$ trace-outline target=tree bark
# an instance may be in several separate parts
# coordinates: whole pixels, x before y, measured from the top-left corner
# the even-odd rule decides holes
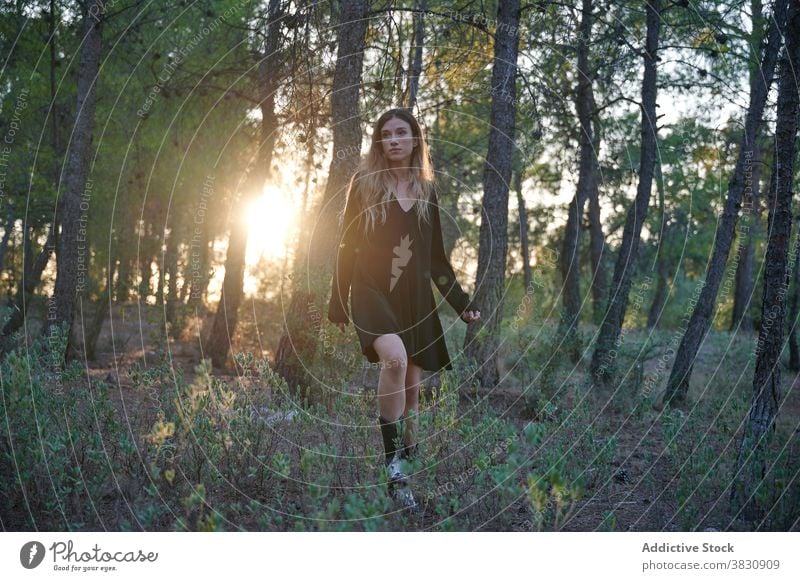
[[[508,210],[509,188],[513,162],[516,107],[515,97],[519,34],[520,0],[510,0],[499,4],[494,50],[494,59],[492,77],[492,98],[488,150],[483,175],[484,195],[479,240],[477,279],[481,284],[477,286],[473,303],[481,312],[481,319],[468,325],[465,338],[465,356],[479,365],[477,376],[483,387],[495,387],[499,378],[497,359],[499,331],[502,316],[508,241]]]
[[[774,76],[774,71],[786,19],[787,0],[776,0],[768,34],[768,39],[761,62],[760,73],[755,76],[755,82],[751,87],[751,94],[738,159],[730,182],[724,210],[716,232],[713,253],[707,269],[705,281],[678,349],[668,382],[664,398],[665,403],[681,404],[686,401],[693,363],[701,343],[710,327],[712,313],[731,245],[744,185],[746,166],[750,163],[761,123],[768,92]]]
[[[530,256],[527,212],[524,198],[522,192],[522,178],[521,167],[514,172],[514,188],[517,196],[520,233],[520,237],[524,285],[525,293],[529,292],[532,287],[532,271],[530,263]]]
[[[800,251],[798,251],[798,245],[800,245],[800,230],[795,237],[795,243],[793,246],[793,256],[790,252],[790,264],[793,264],[792,277],[792,289],[790,298],[788,323],[789,325],[789,362],[788,366],[790,370],[795,372],[800,371],[800,351],[798,348],[798,331],[797,326],[800,313]]]
[[[47,320],[42,333],[49,337],[56,326],[66,325],[67,338],[71,336],[76,298],[83,293],[83,282],[78,273],[88,270],[88,258],[86,235],[89,205],[91,197],[91,184],[88,180],[90,153],[92,142],[96,100],[96,90],[102,39],[102,25],[105,8],[103,0],[92,0],[84,17],[85,36],[82,42],[77,92],[78,99],[75,124],[69,148],[63,195],[59,203],[61,231],[58,241],[57,254],[57,272],[53,299],[53,309],[48,308]]]
[[[746,239],[739,244],[741,251],[736,273],[735,282],[734,303],[730,331],[753,332],[753,321],[750,312],[751,300],[753,295],[754,283],[755,243],[759,220],[759,193],[761,166],[762,160],[757,142],[754,147],[752,168],[750,172],[745,171],[742,209],[743,208],[742,226],[740,236]]]
[[[593,355],[591,365],[593,377],[601,383],[608,383],[614,375],[612,371],[626,308],[640,241],[641,230],[647,214],[656,164],[657,130],[656,102],[657,92],[657,68],[661,11],[661,0],[655,0],[647,4],[647,31],[644,58],[644,74],[642,91],[641,154],[637,195],[627,215],[622,242],[615,266],[608,306]]]
[[[795,236],[795,242],[791,249],[794,251],[789,253],[789,259],[794,266],[792,270],[792,294],[789,300],[789,369],[792,371],[800,371],[800,351],[797,346],[797,319],[800,314],[800,251],[797,249],[800,244],[800,230]]]
[[[744,235],[747,239],[737,265],[733,311],[730,331],[753,332],[753,322],[750,309],[754,285],[755,239],[759,221],[759,193],[762,158],[757,138],[753,145],[752,167],[749,172],[745,170],[743,198],[743,210],[749,218],[747,226],[749,230]],[[752,30],[748,44],[750,55],[749,81],[752,86],[759,71],[756,66],[759,56],[758,51],[765,34],[762,0],[751,0]]]
[[[762,323],[759,333],[751,406],[738,454],[731,492],[730,510],[734,518],[740,515],[750,522],[763,517],[764,507],[759,505],[756,493],[766,474],[766,455],[782,397],[780,356],[784,345],[784,321],[788,273],[787,261],[792,219],[792,191],[800,98],[795,74],[800,66],[800,5],[794,0],[790,6],[786,29],[786,47],[782,62],[779,86],[776,123],[775,156],[770,189],[771,207],[769,217],[769,235],[765,260],[764,293],[762,305]]]
[[[656,325],[661,315],[668,296],[668,281],[672,273],[668,259],[664,255],[674,227],[673,223],[670,223],[665,226],[659,245],[658,252],[658,257],[656,263],[656,272],[657,278],[656,287],[652,302],[648,314],[647,329],[653,329]]]
[[[147,297],[152,294],[152,287],[151,283],[152,271],[153,257],[144,254],[144,250],[140,245],[140,258],[139,263],[140,281],[137,290],[137,300],[141,303],[146,303]]]
[[[167,238],[164,260],[167,282],[167,289],[165,309],[165,317],[171,335],[177,339],[180,335],[182,329],[175,329],[176,321],[176,307],[179,300],[178,295],[177,274],[178,276],[178,242],[181,223],[181,214],[177,214],[173,226]]]
[[[426,9],[427,0],[419,0],[416,5],[420,11],[414,14],[414,40],[409,60],[409,72],[407,90],[407,98],[406,105],[412,112],[416,104],[420,78],[422,71],[424,35],[424,12]]]
[[[592,268],[592,282],[593,316],[597,325],[601,322],[607,298],[607,280],[606,271],[603,265],[603,255],[605,248],[605,239],[602,226],[599,197],[599,183],[600,175],[597,155],[599,151],[600,139],[597,120],[595,118],[594,127],[594,167],[589,196],[590,245]]]
[[[4,268],[5,257],[8,247],[9,240],[14,229],[15,219],[13,209],[9,208],[4,226],[4,231],[2,239],[0,242],[0,272],[1,274]]]
[[[110,260],[107,274],[105,291],[101,295],[96,307],[95,313],[90,326],[85,330],[84,334],[85,342],[84,349],[87,359],[91,360],[95,360],[97,342],[110,307],[113,288],[113,281],[117,266],[117,259]]]
[[[258,167],[248,179],[239,205],[240,209],[246,210],[253,201],[262,195],[263,185],[270,176],[278,123],[275,107],[275,96],[278,86],[280,36],[282,13],[281,0],[270,0],[268,10],[268,22],[264,56],[259,65],[259,82],[261,89],[261,109],[262,117]],[[205,349],[215,366],[223,367],[234,338],[238,322],[239,308],[244,294],[243,289],[248,229],[237,222],[243,212],[235,212],[232,222],[221,297]]]
[[[582,351],[582,343],[578,331],[581,307],[580,278],[580,265],[579,254],[583,209],[586,201],[595,187],[594,182],[595,156],[592,119],[595,107],[592,86],[594,71],[590,69],[589,58],[592,21],[592,0],[582,0],[582,17],[578,32],[577,55],[578,80],[575,102],[580,127],[579,142],[579,174],[576,192],[569,206],[567,222],[564,234],[561,256],[561,271],[563,283],[563,308],[561,320],[561,330],[562,342],[573,361],[579,361]]]
[[[45,268],[55,250],[56,241],[55,236],[55,226],[51,225],[48,231],[48,237],[43,247],[34,258],[28,229],[23,230],[23,272],[14,301],[11,316],[4,326],[2,332],[3,341],[0,351],[4,352],[13,346],[10,341],[12,335],[23,325],[28,303],[40,281]]]
[[[310,383],[304,369],[315,355],[322,321],[336,244],[338,222],[337,211],[344,206],[347,185],[359,162],[362,138],[359,101],[368,18],[368,0],[342,1],[338,35],[337,59],[331,95],[331,114],[333,121],[333,155],[316,228],[309,243],[310,250],[305,261],[306,272],[313,276],[300,277],[294,289],[286,318],[286,327],[277,347],[275,361],[276,370],[293,390]]]

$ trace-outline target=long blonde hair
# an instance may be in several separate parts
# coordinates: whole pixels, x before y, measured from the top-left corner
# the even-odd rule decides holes
[[[389,205],[394,181],[382,149],[381,132],[384,124],[392,118],[398,118],[408,123],[412,131],[412,137],[417,137],[417,145],[413,150],[411,157],[409,171],[411,179],[410,192],[416,196],[417,216],[420,227],[422,222],[429,223],[431,214],[430,203],[434,188],[434,175],[428,147],[422,128],[412,114],[406,109],[397,108],[386,111],[374,123],[370,147],[366,155],[361,161],[351,181],[349,195],[357,195],[362,209],[362,218],[366,231],[373,231],[378,222],[385,224],[387,217],[387,209]]]

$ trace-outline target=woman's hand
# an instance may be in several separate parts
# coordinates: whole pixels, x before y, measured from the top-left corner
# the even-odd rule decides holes
[[[480,318],[480,311],[476,310],[469,310],[461,314],[461,319],[468,323],[476,321]]]

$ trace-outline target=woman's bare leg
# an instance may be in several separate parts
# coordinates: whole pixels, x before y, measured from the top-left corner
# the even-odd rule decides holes
[[[403,438],[404,443],[407,447],[412,448],[417,444],[417,420],[419,401],[419,393],[423,369],[417,365],[409,357],[406,371],[405,380],[405,405],[404,412],[405,422]]]
[[[387,421],[396,421],[400,417],[406,404],[405,386],[406,370],[408,363],[406,351],[401,339],[398,334],[387,334],[380,336],[374,340],[373,345],[380,359],[380,372],[377,391],[380,415]]]

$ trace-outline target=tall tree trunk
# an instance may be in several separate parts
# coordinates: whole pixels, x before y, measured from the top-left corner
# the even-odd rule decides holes
[[[605,239],[602,225],[599,198],[599,186],[600,174],[597,156],[599,151],[600,141],[599,124],[596,117],[593,124],[594,138],[594,162],[593,177],[589,194],[589,201],[590,245],[592,268],[592,282],[593,316],[595,323],[600,324],[606,304],[607,296],[607,280],[606,271],[603,265],[603,255],[605,248]]]
[[[481,312],[482,318],[468,325],[465,338],[465,355],[480,365],[477,374],[480,383],[486,387],[496,386],[499,378],[497,363],[498,339],[502,316],[508,241],[508,210],[509,188],[513,162],[516,108],[515,97],[519,34],[520,0],[510,0],[499,4],[495,37],[492,79],[492,97],[488,151],[483,173],[484,195],[479,240],[477,279],[481,284],[477,286],[473,303]]]
[[[40,281],[45,268],[55,250],[56,242],[55,226],[51,225],[48,230],[48,238],[43,246],[34,259],[28,228],[23,228],[23,272],[14,301],[11,316],[4,326],[2,332],[2,345],[0,351],[4,352],[13,346],[10,340],[12,335],[21,327],[24,321],[28,303]]]
[[[648,314],[647,329],[653,329],[657,323],[665,305],[668,293],[668,281],[670,274],[668,268],[668,262],[663,256],[659,256],[657,263],[657,279],[655,291]]]
[[[5,255],[7,251],[9,241],[14,228],[15,221],[13,209],[10,206],[7,213],[6,221],[4,225],[4,231],[2,239],[0,241],[0,274],[4,270]]]
[[[744,184],[746,166],[750,163],[761,123],[768,92],[773,79],[775,66],[786,19],[787,0],[776,0],[768,34],[768,39],[762,59],[760,71],[750,89],[751,93],[739,155],[729,186],[725,207],[716,232],[713,252],[707,270],[704,284],[677,352],[663,401],[678,404],[685,402],[694,361],[700,346],[711,324],[711,317],[732,241]]]
[[[43,331],[46,336],[50,335],[56,326],[66,325],[67,338],[71,335],[76,297],[84,292],[79,274],[82,262],[88,268],[88,244],[86,240],[86,223],[89,216],[81,214],[90,203],[91,189],[88,182],[89,164],[95,112],[97,79],[102,41],[102,25],[105,8],[103,0],[92,0],[84,17],[85,35],[82,41],[77,92],[78,99],[75,123],[69,148],[63,195],[59,203],[61,229],[57,250],[57,273],[53,298],[54,310],[48,309],[48,317]]]
[[[517,198],[520,229],[519,235],[520,235],[522,262],[525,292],[529,292],[532,287],[532,271],[530,263],[529,234],[527,211],[524,198],[522,192],[522,173],[520,167],[514,173],[514,188]]]
[[[579,174],[576,192],[569,206],[567,223],[565,229],[561,255],[561,271],[563,283],[563,308],[560,326],[562,342],[573,361],[579,361],[582,351],[582,342],[578,331],[581,307],[579,251],[584,204],[595,187],[594,182],[595,156],[592,119],[595,109],[592,86],[594,73],[590,68],[589,59],[592,19],[592,0],[582,0],[582,17],[578,32],[577,51],[577,86],[575,101],[579,124]]]
[[[156,305],[164,305],[166,280],[166,272],[164,262],[158,258],[154,261],[158,270],[158,274],[155,297],[156,301]]]
[[[800,244],[800,229],[798,229],[793,247],[794,255],[790,254],[790,258],[793,262],[792,279],[793,280],[789,306],[789,339],[789,370],[796,372],[800,371],[800,351],[798,348],[798,331],[797,326],[800,313],[800,251],[798,251],[798,244]]]
[[[196,241],[193,237],[190,247],[188,260],[185,266],[184,284],[181,290],[182,299],[195,311],[204,310],[207,292],[211,277],[210,260],[214,242],[210,238],[208,221],[204,220],[200,227],[199,237]],[[211,186],[204,185],[204,189]]]
[[[261,89],[261,110],[262,116],[258,166],[248,180],[239,207],[245,209],[262,194],[263,185],[270,176],[278,123],[275,107],[275,95],[277,90],[280,61],[279,49],[282,14],[281,0],[269,0],[267,32],[264,57],[259,64],[259,82]],[[243,288],[248,229],[237,223],[242,211],[233,214],[221,297],[205,349],[215,366],[224,366],[238,323],[239,308],[244,294]]]
[[[661,0],[655,0],[647,4],[647,22],[646,45],[644,55],[644,74],[642,90],[641,153],[637,194],[633,204],[628,210],[621,247],[616,262],[608,305],[591,363],[593,377],[603,383],[609,382],[613,375],[614,354],[617,348],[638,252],[641,230],[647,214],[653,182],[656,161],[657,131],[656,99],[657,95],[657,67],[661,11]]]
[[[101,295],[95,310],[94,316],[89,327],[85,330],[84,335],[85,344],[84,347],[86,358],[90,360],[95,360],[97,342],[110,307],[113,288],[113,281],[117,266],[117,259],[111,258],[107,273],[105,290]]]
[[[178,286],[177,282],[178,270],[178,241],[181,224],[180,213],[178,213],[167,238],[164,260],[165,268],[167,279],[167,290],[165,312],[165,318],[172,336],[177,339],[180,335],[181,329],[175,329],[176,319],[176,308],[178,301]]]
[[[730,331],[753,332],[753,322],[750,310],[754,286],[755,243],[759,220],[759,191],[761,176],[762,158],[757,138],[753,145],[752,167],[744,172],[743,211],[742,221],[745,222],[745,217],[749,218],[739,233],[746,238],[743,250],[740,243],[740,255],[736,273],[734,303]],[[764,38],[765,30],[762,0],[750,0],[752,18],[750,39],[748,43],[749,51],[749,84],[753,85],[756,75],[760,74],[757,65],[759,57],[758,51]]]
[[[409,68],[406,105],[408,109],[412,111],[416,105],[420,77],[422,72],[423,56],[424,30],[424,13],[427,4],[426,0],[419,0],[417,3],[418,12],[414,14],[414,39],[409,58]]]
[[[140,280],[137,291],[137,298],[140,303],[146,303],[147,297],[152,294],[152,288],[151,283],[153,258],[145,254],[143,249],[141,249],[139,264]]]
[[[50,0],[48,19],[49,37],[48,41],[50,61],[49,72],[49,83],[51,103],[51,109],[48,115],[51,123],[51,136],[53,151],[56,156],[61,156],[60,127],[60,108],[57,101],[58,89],[58,84],[56,76],[56,72],[59,65],[57,54],[58,52],[56,30],[57,23],[60,23],[60,16],[56,0]],[[61,173],[59,168],[59,164],[54,164],[54,169],[53,182],[57,192],[60,187]]]
[[[753,324],[750,308],[754,287],[755,244],[759,220],[759,194],[761,166],[762,161],[759,147],[757,141],[754,145],[752,165],[749,172],[745,171],[745,179],[742,204],[742,226],[739,233],[744,239],[739,242],[740,255],[735,278],[735,284],[734,303],[730,331],[752,332]]]
[[[800,65],[800,3],[793,1],[790,6],[786,29],[786,46],[782,62],[778,96],[774,167],[770,189],[771,207],[769,217],[769,235],[765,260],[764,293],[762,305],[762,320],[757,347],[758,353],[753,383],[753,394],[751,406],[738,454],[731,492],[730,509],[733,516],[742,515],[747,521],[754,521],[762,517],[764,507],[758,505],[756,494],[766,475],[766,455],[782,398],[780,357],[784,344],[784,321],[788,271],[787,264],[788,246],[791,238],[792,200],[794,161],[800,100],[796,78]]]
[[[671,232],[674,227],[674,223],[669,221],[666,212],[666,200],[663,175],[660,165],[656,164],[656,180],[662,224],[657,252],[656,267],[656,287],[653,299],[648,314],[647,329],[652,329],[657,323],[661,315],[668,293],[667,284],[670,274],[669,262],[665,256],[671,236]]]
[[[130,246],[122,244],[123,251],[118,259],[120,260],[118,278],[118,283],[115,290],[115,299],[121,303],[127,302],[130,298],[130,294],[132,275],[132,270],[131,266],[133,261],[133,256],[129,254],[134,246]]]
[[[304,368],[315,356],[322,316],[336,244],[337,228],[337,212],[344,204],[347,185],[359,162],[362,138],[359,101],[368,18],[368,0],[342,1],[338,37],[337,59],[331,96],[331,114],[333,121],[333,155],[316,228],[309,244],[310,250],[306,259],[307,272],[319,275],[309,278],[303,277],[294,288],[286,320],[286,326],[276,351],[275,363],[277,372],[284,378],[291,389],[309,384]],[[302,286],[302,281],[308,281],[308,286]]]

